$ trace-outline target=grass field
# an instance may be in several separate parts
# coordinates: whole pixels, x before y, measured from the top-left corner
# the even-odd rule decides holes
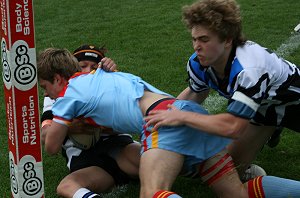
[[[190,0],[111,0],[107,1],[87,0],[83,1],[79,0],[70,1],[66,0],[38,0],[34,1],[36,44],[37,52],[48,47],[66,48],[72,50],[84,43],[104,44],[109,50],[107,55],[116,61],[120,70],[138,75],[157,87],[172,94],[176,95],[182,91],[187,85],[185,81],[186,77],[185,66],[189,56],[193,53],[190,35],[181,21],[181,6],[194,2]],[[287,59],[300,65],[300,51],[299,46],[300,38],[290,41],[293,29],[300,21],[300,1],[290,0],[252,0],[238,0],[242,10],[244,32],[249,39],[257,42],[275,51],[279,49],[284,44],[288,53],[284,54]],[[272,149],[265,147],[254,163],[263,166],[268,174],[300,180],[300,151],[299,147],[300,135],[285,129],[281,142],[277,147]],[[7,137],[5,117],[5,111],[3,91],[3,82],[0,88],[1,103],[0,108],[1,117],[0,124],[0,173],[1,177],[0,188],[0,197],[10,197],[10,186],[8,162]],[[44,153],[44,162],[45,194],[47,198],[56,198],[55,189],[59,182],[68,172],[63,158],[59,155],[51,157]],[[184,197],[192,198],[207,197],[213,197],[212,192],[198,180],[194,180],[183,178],[178,178],[173,189]],[[106,197],[125,197],[131,198],[138,197],[138,184],[130,184],[107,195]],[[224,111],[225,101],[214,94],[204,105],[212,113]],[[297,45],[291,51],[287,44]]]

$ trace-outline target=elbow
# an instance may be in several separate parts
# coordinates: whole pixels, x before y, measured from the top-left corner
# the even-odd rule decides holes
[[[229,130],[225,132],[227,138],[228,137],[232,139],[238,139],[241,135],[241,131],[233,129],[231,130]]]
[[[45,149],[46,153],[50,155],[54,155],[58,153],[60,151],[60,147],[56,147],[52,145],[53,146],[48,146],[50,145],[46,143],[45,145]]]
[[[247,119],[242,118],[238,117],[228,114],[230,119],[226,120],[226,122],[223,122],[222,129],[220,130],[223,130],[223,134],[225,134],[225,136],[233,139],[237,139],[241,137],[243,134],[243,133],[247,127],[249,122]]]
[[[237,139],[241,137],[247,126],[249,121],[245,119],[241,118],[235,117],[236,118],[232,120],[231,124],[227,127],[227,131],[225,132],[226,136],[231,138],[233,139]],[[225,126],[224,128],[226,128]]]

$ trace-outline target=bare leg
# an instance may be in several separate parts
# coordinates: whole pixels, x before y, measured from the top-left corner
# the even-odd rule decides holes
[[[181,171],[184,159],[184,156],[180,154],[160,149],[150,149],[144,153],[141,157],[140,170],[140,175],[141,185],[140,198],[152,198],[155,193],[160,190],[170,190],[176,178]]]
[[[116,160],[120,168],[120,169],[133,178],[138,178],[139,170],[140,159],[140,155],[141,145],[138,143],[133,143],[128,145],[123,149],[121,151],[116,158]]]
[[[243,198],[248,198],[247,188],[245,188],[239,178],[238,174],[236,170],[231,156],[225,150],[218,153],[204,162],[200,166],[201,176],[202,180],[208,184],[213,190],[216,193],[217,197],[228,198],[236,197]]]
[[[270,137],[273,133],[275,129],[275,127],[271,126],[258,126],[251,124],[250,123],[239,139],[233,141],[228,147],[228,151],[229,153],[232,157],[239,173],[241,177],[245,171],[250,164],[256,157],[262,148],[264,144],[268,141]]]
[[[215,193],[216,193],[217,197],[224,198],[231,198],[235,197],[242,198],[248,198],[247,187],[240,181],[239,176],[236,170],[234,170],[232,171],[227,173],[223,175],[224,176],[211,185],[210,186]]]
[[[82,169],[81,169],[71,173],[64,178],[63,179],[60,183],[57,188],[57,194],[62,197],[71,198],[78,189],[84,187],[96,193],[99,193],[108,191],[112,189],[115,185],[114,180],[111,175],[110,176],[107,172],[100,168],[95,166],[94,166],[86,168]]]
[[[218,197],[227,198],[236,197],[240,198],[257,197],[300,197],[300,182],[298,181],[275,177],[273,176],[263,176],[257,177],[249,181],[243,185],[239,179],[239,177],[234,167],[232,159],[225,150],[210,158],[203,163],[200,168],[201,172],[201,178],[208,183],[213,190],[214,190]]]

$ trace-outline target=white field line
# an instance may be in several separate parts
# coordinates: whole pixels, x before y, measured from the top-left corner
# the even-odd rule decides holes
[[[227,101],[228,100],[223,97],[218,95],[219,94],[213,94],[215,95],[210,94],[205,100],[203,103],[203,107],[207,109],[207,111],[211,114],[216,114],[222,112],[222,107],[224,107],[226,105]]]
[[[278,56],[283,57],[283,58],[286,57],[295,51],[300,45],[300,33],[293,33],[286,41],[279,46],[275,52]],[[215,114],[221,112],[225,104],[226,106],[227,100],[223,97],[219,96],[218,94],[213,94],[215,95],[210,94],[210,96],[204,101],[203,106],[208,110],[210,114]]]
[[[123,185],[125,186],[121,186],[116,188],[111,191],[113,192],[107,193],[102,194],[103,198],[118,198],[123,197],[122,194],[124,194],[127,190],[128,189],[128,185]]]
[[[300,45],[300,33],[295,33],[290,37],[289,37],[285,43],[281,44],[279,48],[274,52],[281,57],[286,57],[295,51]]]

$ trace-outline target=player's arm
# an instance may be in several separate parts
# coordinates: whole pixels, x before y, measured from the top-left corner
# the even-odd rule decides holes
[[[177,97],[177,99],[184,100],[192,100],[200,104],[207,98],[209,93],[209,89],[206,90],[199,93],[195,92],[189,87],[188,87],[182,91]]]
[[[46,127],[50,125],[51,125],[53,117],[52,110],[51,111],[54,102],[55,101],[49,98],[51,97],[46,96],[44,97],[43,108],[43,112],[41,118],[41,128]],[[46,133],[43,133],[43,130],[41,130],[41,141],[43,145],[45,142]]]
[[[187,116],[183,115],[183,120],[185,124],[191,127],[200,129],[201,130],[205,132],[230,138],[235,138],[233,139],[239,138],[242,132],[247,126],[249,122],[249,120],[239,117],[229,113],[224,113],[212,115],[208,115],[195,113],[191,112],[186,112],[191,114],[188,119]]]
[[[53,121],[53,122],[48,125],[43,126],[41,130],[43,132],[41,133],[45,135],[45,150],[49,155],[53,155],[58,153],[61,149],[63,142],[66,136],[68,131],[68,127],[67,126]]]
[[[147,122],[147,126],[153,125],[154,129],[152,130],[157,130],[161,126],[173,126],[186,125],[191,127],[196,128],[204,132],[212,134],[226,137],[231,138],[238,138],[249,122],[248,120],[240,117],[235,116],[229,113],[223,113],[214,115],[210,115],[178,110],[175,106],[170,106],[170,110],[161,110],[151,111],[147,117],[145,117],[145,121]]]
[[[52,119],[46,119],[42,121],[41,128],[41,143],[44,144],[45,144],[46,132],[46,130],[42,130],[48,127],[52,124]]]

